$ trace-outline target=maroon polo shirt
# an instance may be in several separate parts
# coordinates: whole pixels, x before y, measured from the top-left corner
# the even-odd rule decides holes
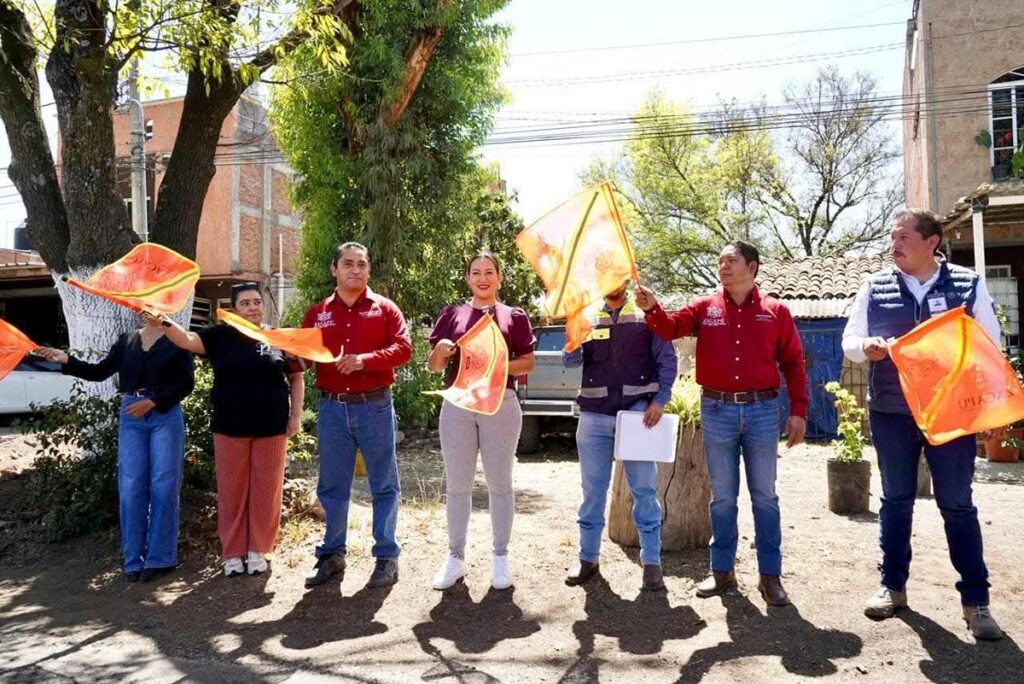
[[[360,393],[390,386],[395,382],[394,369],[408,363],[412,354],[411,340],[403,315],[394,302],[366,288],[350,308],[336,292],[312,307],[304,315],[302,327],[315,327],[322,331],[324,345],[333,353],[337,355],[343,346],[345,355],[357,354],[365,366],[362,370],[342,375],[333,363],[317,363],[315,387],[327,393]]]
[[[770,297],[762,297],[755,286],[744,304],[738,305],[722,290],[713,295],[698,298],[678,311],[668,314],[658,304],[646,314],[647,325],[656,334],[666,340],[687,336],[696,336],[696,382],[703,387],[724,392],[743,392],[776,389],[780,387],[780,368],[786,380],[791,415],[806,418],[808,403],[808,385],[801,342],[791,313],[784,304]]]
[[[444,338],[456,342],[463,336],[487,313],[491,313],[506,343],[510,360],[518,358],[534,352],[535,340],[527,314],[521,308],[511,307],[499,302],[492,308],[476,308],[468,303],[449,306],[442,310],[429,337],[429,343],[432,349]],[[457,348],[445,371],[445,386],[450,387],[456,379],[461,362],[461,350]],[[516,388],[516,377],[510,375],[505,386],[511,390]]]

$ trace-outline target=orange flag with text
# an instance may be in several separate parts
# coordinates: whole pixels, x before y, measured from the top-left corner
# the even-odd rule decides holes
[[[494,415],[501,408],[508,377],[508,348],[499,328],[490,315],[485,315],[456,342],[460,349],[460,364],[455,381],[448,389],[426,392],[440,395],[457,406],[473,412],[485,415]]]
[[[582,344],[591,328],[583,313],[587,306],[619,288],[627,281],[637,279],[635,258],[615,202],[610,183],[606,182],[578,194],[530,225],[517,236],[516,245],[540,277],[546,289],[545,313],[552,318],[566,318],[566,351],[571,352]]]
[[[136,246],[123,257],[98,271],[85,282],[67,277],[68,283],[85,291],[139,312],[170,315],[178,312],[186,306],[200,275],[199,266],[193,261],[162,245],[147,242]]]
[[[39,346],[18,329],[0,318],[0,380],[7,376],[21,361],[25,355],[33,351]]]
[[[966,314],[963,306],[923,322],[889,346],[890,355],[898,370],[903,393],[917,424],[931,444],[940,445],[962,436],[1008,425],[1024,418],[1024,393],[1015,373],[999,347],[973,318]]]
[[[293,328],[263,329],[234,313],[218,308],[215,313],[218,319],[250,338],[298,357],[322,363],[332,363],[337,358],[323,345],[322,330],[315,328]]]

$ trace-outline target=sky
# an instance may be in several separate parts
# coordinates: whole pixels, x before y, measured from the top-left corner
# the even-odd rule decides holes
[[[866,72],[878,79],[880,95],[900,94],[904,59],[905,23],[911,12],[912,0],[739,0],[695,3],[670,0],[512,0],[497,20],[510,27],[509,60],[502,77],[511,99],[499,114],[492,137],[494,141],[531,129],[632,113],[654,89],[696,111],[711,108],[722,100],[780,102],[784,86],[812,79],[819,68],[834,63],[843,73]],[[480,153],[485,161],[498,163],[502,175],[517,198],[517,209],[528,224],[579,190],[578,174],[597,156],[613,156],[621,144],[531,144],[487,144]],[[4,134],[0,132],[0,246],[11,246],[13,228],[24,219],[24,210],[6,174],[9,152]],[[55,127],[53,106],[43,107],[48,127]],[[48,92],[43,92],[43,104],[53,101]]]

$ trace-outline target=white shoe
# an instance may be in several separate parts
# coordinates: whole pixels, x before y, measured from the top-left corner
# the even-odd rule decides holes
[[[464,560],[450,554],[433,580],[433,588],[437,590],[445,590],[451,587],[464,577],[468,573],[468,568]]]
[[[226,560],[223,564],[224,577],[231,577],[241,575],[245,573],[245,569],[241,557],[234,557]]]
[[[246,565],[248,574],[253,575],[268,571],[268,563],[263,554],[258,553],[250,550],[248,553]]]
[[[513,583],[507,555],[499,556],[495,555],[492,560],[492,575],[491,584],[494,589],[501,590],[507,589],[511,587]]]

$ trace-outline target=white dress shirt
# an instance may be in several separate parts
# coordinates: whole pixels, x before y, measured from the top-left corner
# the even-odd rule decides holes
[[[851,307],[842,340],[842,346],[845,356],[853,362],[865,362],[866,356],[863,347],[865,339],[872,337],[868,331],[868,317],[869,285],[866,280],[862,285]],[[1001,330],[991,297],[987,290],[984,280],[979,279],[973,310],[973,317],[996,343],[1001,347]],[[938,269],[929,279],[922,283],[916,278],[896,269],[904,283],[919,305],[923,305],[925,297],[938,278],[942,269]]]

